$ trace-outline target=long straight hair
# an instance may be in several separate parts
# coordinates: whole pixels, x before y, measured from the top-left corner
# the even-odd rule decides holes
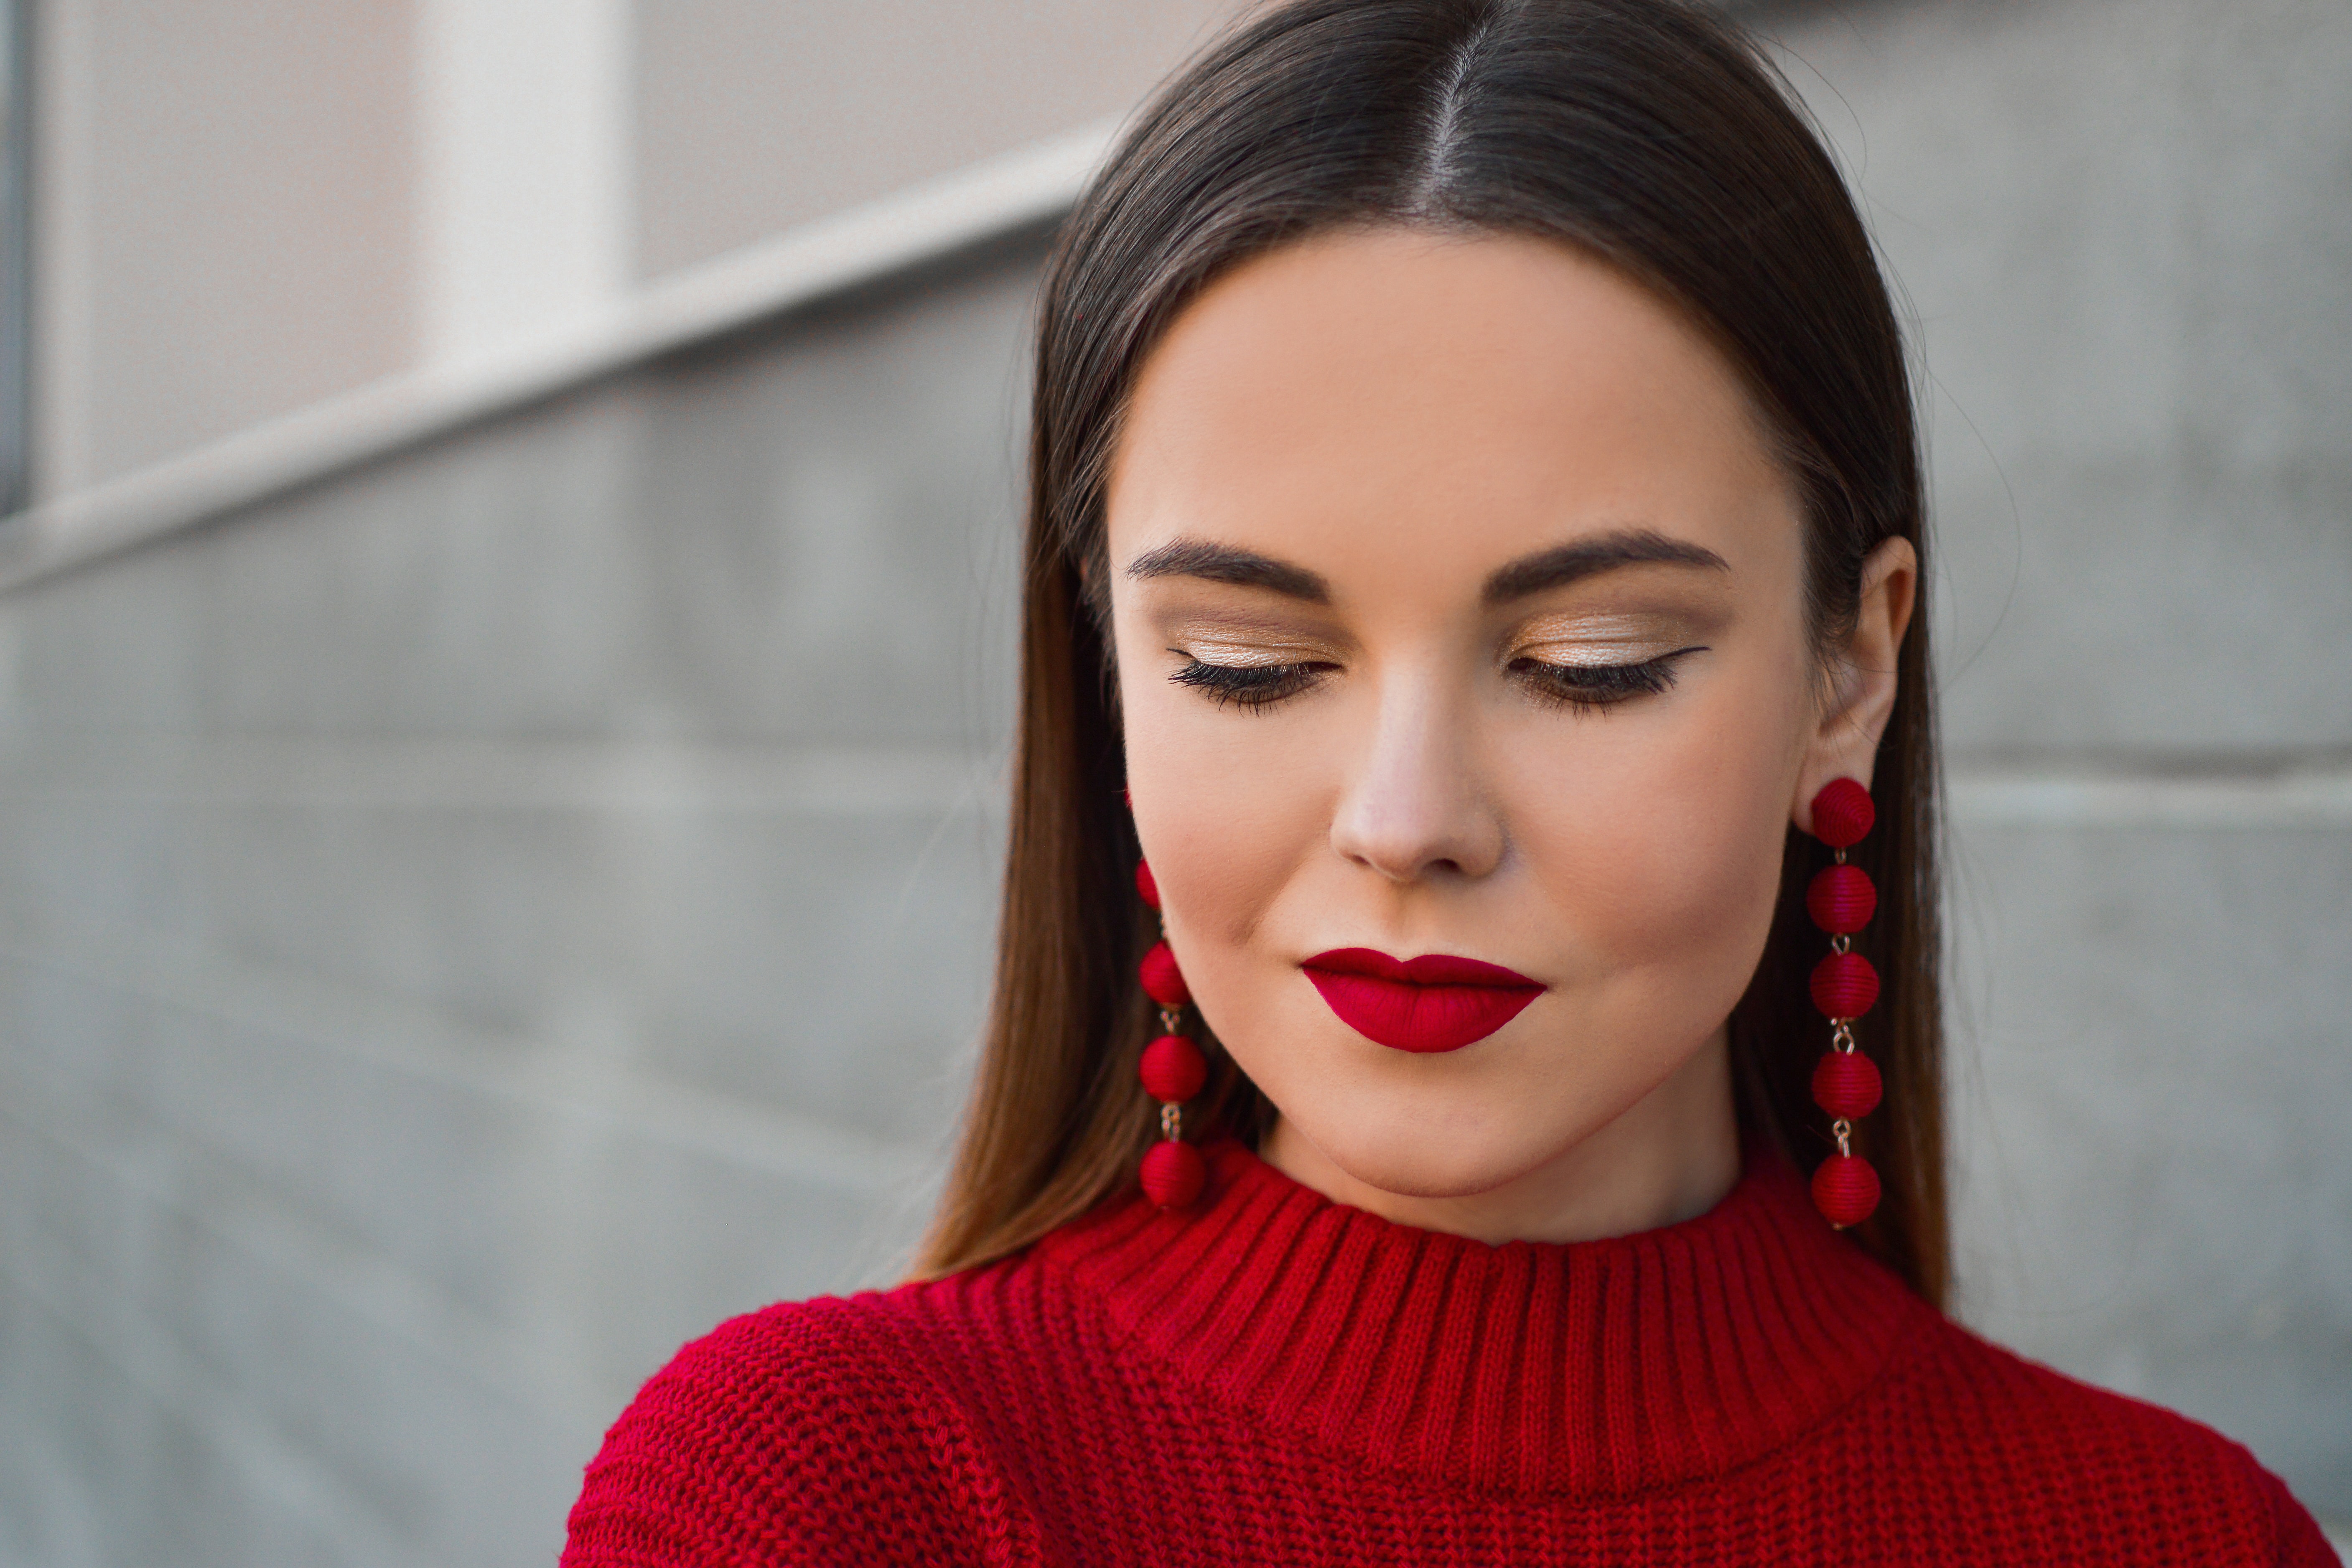
[[[1157,1117],[1136,1076],[1151,1015],[1135,977],[1150,926],[1129,877],[1139,849],[1121,799],[1124,758],[1106,632],[1105,479],[1138,369],[1171,321],[1207,284],[1249,258],[1314,234],[1360,225],[1544,237],[1601,258],[1654,290],[1713,342],[1743,380],[1803,499],[1806,613],[1825,677],[1856,612],[1864,558],[1893,536],[1926,552],[1920,461],[1904,344],[1867,233],[1834,165],[1776,70],[1732,24],[1681,0],[1293,0],[1232,33],[1171,80],[1142,114],[1066,223],[1046,272],[1038,326],[1024,576],[1019,714],[994,995],[959,1149],[915,1274],[931,1278],[1003,1257],[1131,1186]],[[1879,826],[1852,854],[1883,890],[1879,915],[1856,942],[1885,976],[1883,1001],[1856,1028],[1885,1075],[1885,1103],[1857,1135],[1885,1185],[1877,1215],[1850,1234],[1939,1305],[1948,1277],[1938,975],[1937,756],[1925,616],[1916,616],[1899,655],[1898,691],[1873,780]],[[1742,1127],[1808,1169],[1830,1146],[1808,1082],[1828,1037],[1806,984],[1823,943],[1803,916],[1802,890],[1826,852],[1791,830],[1771,934],[1729,1029]],[[1227,1055],[1212,1050],[1212,1081],[1187,1122],[1255,1140],[1271,1108]]]

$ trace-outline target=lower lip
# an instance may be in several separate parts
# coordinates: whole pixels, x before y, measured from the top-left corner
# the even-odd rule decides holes
[[[1344,949],[1316,955],[1301,966],[1334,1014],[1353,1029],[1379,1044],[1406,1052],[1426,1054],[1454,1051],[1488,1037],[1503,1027],[1546,988],[1538,983],[1501,966],[1445,955],[1427,955],[1402,962],[1370,949]]]

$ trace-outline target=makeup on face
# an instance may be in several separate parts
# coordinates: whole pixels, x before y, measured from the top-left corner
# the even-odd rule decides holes
[[[1505,662],[1524,658],[1559,667],[1578,668],[1621,666],[1660,658],[1719,634],[1726,616],[1676,607],[1626,611],[1609,610],[1553,612],[1537,616],[1515,630],[1505,647]]]
[[[1540,1169],[1585,1137],[1688,1077],[1693,1106],[1723,1087],[1721,1036],[1769,931],[1798,742],[1816,719],[1803,620],[1802,513],[1734,377],[1675,311],[1592,259],[1547,242],[1373,234],[1277,252],[1228,276],[1186,310],[1139,377],[1106,500],[1105,573],[1135,825],[1166,899],[1165,928],[1209,1027],[1278,1113],[1266,1149],[1347,1173],[1356,1194],[1485,1194]],[[1732,1140],[1727,1092],[1700,1107]]]
[[[1617,531],[1534,552],[1490,574],[1482,596],[1496,669],[1540,697],[1587,708],[1668,688],[1683,658],[1704,651],[1728,621],[1727,565],[1711,551],[1643,529]],[[1352,666],[1360,651],[1335,617],[1328,579],[1306,566],[1203,540],[1182,538],[1146,552],[1124,569],[1126,576],[1144,583],[1158,640],[1178,662],[1170,678],[1222,705],[1262,710]]]
[[[1428,954],[1403,961],[1367,947],[1328,951],[1307,960],[1301,967],[1334,1014],[1357,1032],[1381,1045],[1418,1055],[1458,1050],[1498,1031],[1546,989],[1543,984],[1506,967],[1454,955]]]

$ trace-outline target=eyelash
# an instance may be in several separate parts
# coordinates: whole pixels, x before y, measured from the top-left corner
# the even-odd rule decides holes
[[[1675,686],[1677,663],[1687,655],[1706,650],[1702,646],[1679,649],[1639,663],[1612,666],[1559,666],[1525,658],[1514,660],[1509,668],[1524,678],[1538,699],[1580,711],[1605,709],[1636,698],[1662,693]]]
[[[1538,700],[1580,711],[1605,709],[1641,697],[1663,693],[1675,683],[1675,667],[1685,656],[1707,650],[1694,646],[1632,665],[1561,667],[1528,658],[1515,659],[1507,668],[1525,681]],[[1202,691],[1220,708],[1232,704],[1255,712],[1306,691],[1331,665],[1307,662],[1261,666],[1226,666],[1208,664],[1171,648],[1190,661],[1171,678],[1175,683]]]
[[[1315,662],[1255,666],[1227,666],[1208,664],[1184,654],[1189,662],[1171,678],[1178,684],[1201,690],[1221,709],[1231,704],[1255,712],[1306,690],[1321,673],[1334,667]]]

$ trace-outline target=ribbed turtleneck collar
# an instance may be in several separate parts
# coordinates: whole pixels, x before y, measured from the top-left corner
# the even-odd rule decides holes
[[[1749,1150],[1744,1178],[1713,1211],[1688,1222],[1621,1238],[1565,1245],[1486,1243],[1406,1227],[1321,1197],[1231,1142],[1210,1149],[1211,1187],[1192,1211],[1164,1215],[1139,1198],[1066,1229],[1040,1245],[1040,1261],[1063,1269],[1160,1363],[1232,1408],[1383,1468],[1445,1484],[1533,1494],[1620,1494],[1725,1471],[1790,1442],[1855,1395],[1929,1308],[1818,1218],[1799,1177],[1777,1156]]]

